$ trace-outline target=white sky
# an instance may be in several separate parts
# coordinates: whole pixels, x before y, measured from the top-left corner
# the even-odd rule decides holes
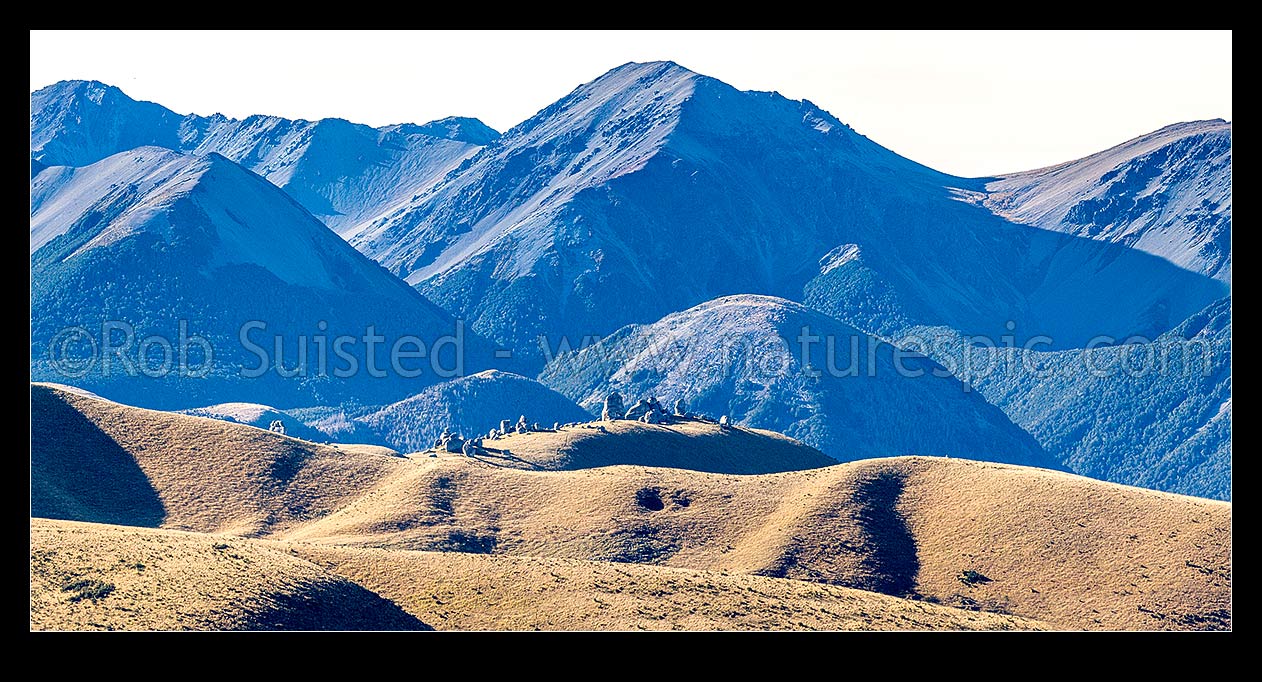
[[[808,98],[881,145],[943,171],[969,176],[1029,169],[1080,157],[1176,121],[1231,117],[1232,32],[393,32],[81,32],[31,31],[31,90],[65,79],[94,79],[117,85],[134,98],[156,101],[180,113],[271,114],[295,118],[338,117],[373,125],[427,121],[450,115],[476,116],[502,132],[605,70],[629,61],[671,60],[742,89],[774,90],[794,99]]]

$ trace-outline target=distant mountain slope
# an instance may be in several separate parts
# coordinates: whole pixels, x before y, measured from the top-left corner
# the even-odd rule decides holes
[[[64,329],[81,327],[98,341],[94,356],[102,356],[101,325],[118,320],[135,328],[130,365],[110,356],[90,366],[73,383],[126,402],[176,408],[235,401],[260,402],[284,407],[356,398],[384,402],[406,396],[441,378],[435,368],[460,369],[454,341],[439,348],[438,365],[431,354],[390,367],[389,348],[402,336],[415,335],[428,347],[457,332],[457,321],[339,239],[279,189],[218,154],[194,158],[156,147],[141,147],[82,168],[50,167],[32,180],[31,254],[32,374],[35,379],[70,382],[52,363],[50,345]],[[213,371],[206,379],[149,378],[134,361],[140,340],[157,333],[170,342],[171,370],[177,366],[182,324],[185,336],[203,336],[213,347]],[[366,335],[370,328],[387,337],[374,362],[384,375],[376,378],[368,372]],[[489,350],[466,330],[464,362],[471,372],[478,360],[489,362]],[[163,346],[151,346],[146,369],[163,375]],[[354,338],[341,350],[356,361],[354,368],[331,347],[339,334]],[[190,345],[189,375],[202,367],[202,347]],[[306,371],[284,378],[274,368],[281,361],[286,373],[303,366],[299,349],[306,347]],[[83,337],[68,347],[70,355],[93,352]],[[259,368],[264,355],[270,371],[253,379],[242,370]],[[314,339],[318,335],[325,344],[322,357]],[[420,368],[415,379],[403,376]]]
[[[1020,335],[1048,334],[1059,348],[1073,347],[1098,334],[1159,333],[1226,292],[1226,285],[1122,246],[1011,224],[979,205],[983,183],[938,173],[881,148],[809,102],[791,101],[773,93],[743,92],[667,61],[619,66],[549,106],[464,162],[457,170],[351,239],[353,244],[487,336],[541,363],[537,337],[605,335],[628,323],[646,323],[720,296],[750,292],[803,300],[859,327],[888,334],[921,324],[999,336],[1015,320]]]
[[[286,412],[262,404],[235,402],[190,409],[181,411],[185,414],[252,426],[267,430],[273,422],[278,420],[285,426],[285,435],[315,442],[324,442],[328,440],[327,435],[303,423]]]
[[[86,166],[118,153],[143,146],[157,146],[176,150],[180,143],[179,130],[183,117],[155,103],[132,100],[118,88],[94,81],[61,81],[31,94],[31,157],[48,166]]]
[[[218,114],[211,116],[180,116],[154,103],[134,101],[117,88],[94,81],[63,81],[32,93],[31,155],[46,165],[85,166],[136,147],[150,145],[202,155],[218,152],[259,174],[285,190],[324,223],[345,235],[354,234],[358,225],[424,189],[499,134],[474,118],[448,118],[422,125],[400,124],[376,129],[338,119],[311,121],[257,115],[238,120]]]
[[[424,126],[398,125],[377,129],[332,118],[319,121],[294,121],[276,117],[253,116],[239,121],[215,117],[184,123],[182,145],[197,154],[217,152],[238,161],[286,191],[323,222],[345,237],[355,235],[361,224],[425,189],[498,134],[474,119],[447,119]]]
[[[502,420],[509,420],[515,424],[520,416],[551,429],[554,423],[589,421],[593,416],[565,397],[531,379],[515,374],[491,370],[434,385],[417,394],[357,418],[378,434],[379,441],[403,452],[413,452],[429,448],[443,431],[474,437],[486,435],[491,428],[497,428]]]
[[[933,362],[907,353],[896,366],[893,347],[844,324],[785,299],[747,295],[716,299],[648,325],[626,327],[593,346],[555,359],[542,373],[540,380],[595,412],[610,390],[616,390],[631,401],[654,394],[668,405],[682,397],[690,409],[718,417],[726,414],[741,424],[778,431],[805,442],[842,461],[905,454],[945,455],[1057,468],[1030,436]],[[803,336],[813,336],[804,359]]]
[[[1004,176],[987,183],[986,204],[1000,214],[1018,223],[1126,245],[1164,258],[1182,267],[1231,283],[1231,124],[1220,119],[1175,124],[1085,158],[1042,169]]]
[[[1105,347],[1087,351],[999,351],[996,360],[978,360],[977,367],[994,367],[975,381],[979,391],[1037,439],[1050,455],[1075,472],[1110,481],[1217,499],[1232,499],[1231,437],[1232,405],[1231,300],[1223,298],[1151,343]]]

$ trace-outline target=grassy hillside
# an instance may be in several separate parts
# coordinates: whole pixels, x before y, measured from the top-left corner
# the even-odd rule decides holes
[[[730,573],[627,564],[530,557],[511,557],[296,545],[298,555],[369,588],[438,629],[551,630],[730,630],[734,629],[871,630],[908,629],[1041,629],[1047,626],[1024,618],[962,610],[840,587]]]
[[[723,438],[732,443],[733,461],[758,462],[757,454],[814,453],[788,439],[754,431],[709,433],[710,425],[597,424],[494,441],[509,446],[511,456],[396,456],[375,449],[320,446],[241,425],[132,408],[39,385],[33,390],[33,515],[194,530],[287,543],[324,567],[349,566],[342,574],[395,601],[432,626],[431,613],[416,606],[401,575],[419,575],[438,559],[414,552],[445,552],[453,574],[480,587],[518,565],[534,576],[549,562],[605,562],[585,569],[590,576],[632,565],[815,583],[1022,618],[1070,629],[1203,629],[1230,627],[1230,504],[1122,486],[1048,470],[946,458],[898,457],[762,475],[719,474],[662,466],[721,461]],[[544,610],[513,623],[548,624]],[[681,616],[672,622],[683,628],[704,623]],[[493,627],[471,616],[461,627]],[[730,626],[757,627],[754,620],[729,621]],[[502,585],[509,592],[547,586]],[[603,623],[579,618],[556,626]]]
[[[634,421],[595,422],[546,431],[515,434],[485,443],[491,450],[510,451],[507,457],[488,457],[487,461],[506,466],[543,470],[584,469],[621,464],[682,468],[703,472],[742,474],[757,474],[819,468],[835,464],[834,460],[815,449],[775,432],[741,427],[721,429],[716,423],[688,419],[669,424],[646,424]]]
[[[81,630],[299,629],[306,630],[386,629],[423,630],[431,628],[373,592],[279,549],[237,538],[220,538],[208,535],[38,519],[31,520],[31,625],[32,629]]]
[[[499,630],[846,629],[1042,629],[1042,624],[1017,617],[968,611],[838,587],[743,575],[567,560],[323,547],[138,528],[37,519],[32,522],[32,627],[36,629],[378,629]]]
[[[249,535],[261,534],[328,514],[371,488],[398,467],[396,458],[320,445],[247,426],[198,417],[135,408],[42,385],[32,385],[32,516]]]

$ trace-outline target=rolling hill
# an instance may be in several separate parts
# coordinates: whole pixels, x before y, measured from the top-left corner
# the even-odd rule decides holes
[[[56,491],[33,515],[186,529],[223,535],[245,535],[293,545],[294,552],[325,567],[343,565],[351,579],[394,601],[430,625],[436,604],[417,605],[426,588],[407,585],[389,565],[424,567],[445,561],[406,554],[374,554],[366,550],[435,551],[494,556],[451,560],[476,586],[498,575],[541,575],[548,560],[602,561],[816,583],[1031,619],[1066,629],[1204,629],[1230,626],[1230,504],[1115,485],[1054,471],[945,458],[899,457],[773,474],[740,476],[628,465],[565,471],[529,470],[457,455],[409,459],[316,446],[242,425],[136,409],[43,386],[34,386],[34,489]],[[99,474],[74,487],[86,465],[141,483],[99,495],[110,479]],[[111,451],[72,434],[58,439],[71,419],[117,446]],[[545,560],[516,570],[513,564],[472,561],[502,555]],[[460,597],[461,611],[479,599]],[[634,431],[614,435],[633,441]]]
[[[534,470],[574,470],[624,464],[677,468],[695,471],[734,474],[759,474],[820,468],[834,464],[835,460],[800,442],[772,431],[740,427],[724,428],[712,421],[690,418],[677,420],[669,424],[647,424],[625,420],[564,426],[560,429],[514,434],[485,443],[491,452],[481,459],[496,466]]]
[[[432,628],[399,608],[396,604],[351,581],[321,569],[280,549],[234,539],[195,534],[38,519],[31,520],[31,629],[36,630],[428,630]]]
[[[965,610],[839,587],[743,575],[594,562],[322,547],[295,543],[263,542],[176,532],[37,519],[32,521],[32,629],[85,630],[680,630],[796,629],[801,630],[981,630],[1044,629],[1046,625],[1019,617]]]

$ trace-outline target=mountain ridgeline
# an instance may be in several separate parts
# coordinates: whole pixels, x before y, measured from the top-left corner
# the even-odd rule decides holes
[[[198,155],[218,153],[241,164],[279,186],[325,224],[344,235],[354,234],[359,224],[423,189],[485,144],[499,135],[477,119],[452,117],[422,125],[404,124],[373,128],[339,119],[312,121],[257,115],[238,120],[222,116],[179,115],[157,104],[133,100],[116,87],[93,81],[65,81],[32,93],[31,154],[43,165],[85,166],[140,146],[155,146]]]
[[[1121,244],[1165,258],[1185,268],[1231,283],[1231,124],[1217,119],[1172,125],[1091,156],[1052,167],[998,178],[987,184],[987,204],[997,212],[1015,222]]]
[[[918,326],[939,326],[998,337],[1012,320],[1021,339],[1046,334],[1057,348],[1075,348],[1097,335],[1159,334],[1227,292],[1228,285],[1133,248],[1008,222],[982,205],[986,183],[944,175],[898,156],[858,134],[818,107],[770,93],[743,92],[670,63],[628,64],[599,77],[507,132],[427,191],[350,241],[490,339],[529,353],[539,335],[578,337],[607,334],[628,323],[645,323],[723,295],[754,293],[800,300],[864,330],[892,334]]]

